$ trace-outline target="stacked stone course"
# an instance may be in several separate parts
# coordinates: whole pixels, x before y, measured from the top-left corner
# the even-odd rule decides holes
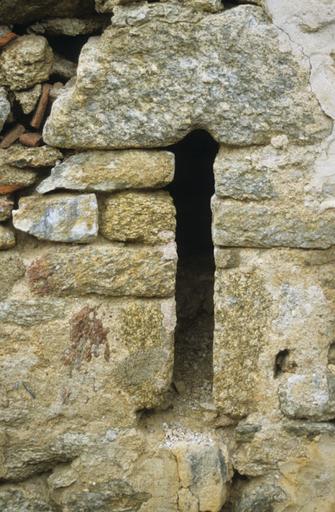
[[[331,512],[335,510],[335,450],[334,261],[335,257],[334,134],[335,103],[331,91],[335,84],[334,47],[335,10],[330,2],[272,0],[225,2],[214,0],[165,0],[154,2],[130,0],[62,1],[56,10],[50,1],[8,2],[0,4],[0,414],[0,510],[6,512],[80,512],[84,511],[143,512]],[[176,316],[175,296],[177,263],[175,208],[167,188],[174,178],[174,154],[166,148],[199,127],[209,133],[221,145],[214,164],[215,194],[212,200],[212,237],[215,249],[213,381],[208,400],[195,400],[183,383],[173,381]],[[51,48],[54,38],[92,36],[82,48],[78,64]]]

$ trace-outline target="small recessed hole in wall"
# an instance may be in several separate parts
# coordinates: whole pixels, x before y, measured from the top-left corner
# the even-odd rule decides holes
[[[328,353],[328,364],[330,364],[335,365],[335,341],[333,342],[332,342],[329,348]]]
[[[276,354],[274,369],[274,376],[275,378],[279,377],[282,373],[289,372],[293,372],[297,365],[296,364],[294,360],[292,360],[290,351],[288,349],[284,349],[284,350],[279,351],[277,355]]]

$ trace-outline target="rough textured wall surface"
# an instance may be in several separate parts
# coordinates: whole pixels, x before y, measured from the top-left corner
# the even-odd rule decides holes
[[[17,0],[0,4],[0,511],[8,512],[333,512],[335,508],[335,335],[334,328],[335,298],[335,137],[333,127],[335,115],[335,9],[332,0],[264,0],[227,2],[216,0],[157,1],[109,0],[58,2]],[[170,146],[195,129],[207,130],[220,146],[214,165],[215,193],[212,199],[212,237],[215,249],[214,308],[208,290],[214,272],[200,259],[182,269],[176,297],[177,252],[175,207],[167,189],[174,178],[175,158]],[[175,338],[184,338],[184,346],[175,350]]]

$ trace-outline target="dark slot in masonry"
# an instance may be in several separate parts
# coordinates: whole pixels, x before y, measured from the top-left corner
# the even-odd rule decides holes
[[[215,269],[211,228],[212,220],[210,202],[214,192],[214,184],[213,163],[218,150],[218,145],[206,131],[198,130],[187,135],[183,140],[167,149],[175,153],[176,163],[175,179],[168,188],[173,198],[176,209],[177,219],[176,237],[178,254],[178,262],[176,288],[177,316],[177,325],[175,339],[175,369],[174,382],[182,381],[188,393],[198,395],[210,390],[212,383],[212,364],[214,317],[213,295],[214,287],[214,273]]]

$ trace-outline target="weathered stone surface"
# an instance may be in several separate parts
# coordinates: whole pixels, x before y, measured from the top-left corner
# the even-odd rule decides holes
[[[94,17],[82,18],[50,18],[39,21],[29,27],[29,31],[33,32],[37,34],[56,35],[76,36],[80,35],[93,34],[101,31],[109,24],[109,17],[95,16]]]
[[[20,199],[18,210],[13,210],[13,223],[15,228],[28,233],[40,239],[53,241],[73,243],[87,243],[92,241],[96,238],[98,231],[98,206],[95,194],[76,195],[64,194],[58,194],[45,197],[37,196],[29,196]]]
[[[56,508],[42,499],[37,498],[35,499],[31,496],[27,495],[19,489],[11,488],[0,492],[0,507],[3,512],[56,512]]]
[[[35,182],[37,177],[37,173],[31,170],[26,169],[22,170],[10,165],[8,165],[2,162],[1,153],[0,155],[0,194],[7,194],[19,189],[27,187],[31,185]]]
[[[328,351],[333,339],[334,298],[331,290],[334,285],[331,275],[335,251],[305,251],[284,249],[262,250],[242,249],[233,263],[226,257],[228,269],[218,268],[216,273],[215,296],[214,373],[214,395],[217,405],[225,414],[241,417],[257,410],[267,414],[278,409],[278,386],[284,386],[288,378],[294,382],[301,373],[325,373],[328,361]],[[222,265],[224,260],[222,253],[232,253],[228,250],[217,248],[217,255]],[[299,405],[297,399],[292,395],[292,410]],[[302,386],[307,397],[309,392],[306,380],[306,387]]]
[[[3,50],[0,59],[0,70],[1,76],[0,81],[1,85],[5,85],[14,90],[21,90],[30,88],[39,83],[48,79],[52,68],[53,58],[53,52],[47,41],[43,36],[31,35],[25,35],[16,39]]]
[[[182,501],[184,506],[179,507],[181,512],[186,512],[191,509],[184,507],[193,500],[197,506],[194,510],[200,511],[219,512],[226,501],[227,493],[226,483],[228,477],[227,456],[221,451],[220,447],[214,444],[210,445],[206,445],[195,443],[186,442],[175,445],[173,451],[177,461],[179,478],[182,490],[179,493],[179,500]]]
[[[113,23],[100,38],[93,38],[83,47],[75,85],[56,100],[44,130],[44,139],[48,144],[64,147],[112,148],[161,146],[178,141],[192,129],[200,127],[208,130],[218,142],[233,145],[265,144],[273,135],[284,133],[297,140],[319,139],[329,133],[331,126],[310,91],[308,80],[308,64],[300,53],[300,59],[293,54],[291,43],[285,34],[269,23],[261,9],[251,6],[243,6],[210,16],[176,4],[155,3],[117,9],[113,18]],[[128,60],[122,60],[127,46]],[[167,25],[166,16],[171,20]],[[120,68],[120,58],[124,64]]]
[[[204,10],[202,11],[214,13],[221,11],[224,9],[223,3],[219,0],[169,0],[172,3],[177,3],[185,5],[195,9]],[[105,13],[109,12],[112,13],[115,7],[119,5],[123,5],[140,3],[143,0],[95,0],[96,8],[97,12]],[[166,2],[167,0],[161,0],[159,1]]]
[[[61,78],[66,81],[70,79],[75,76],[77,68],[77,64],[63,57],[58,54],[54,54],[53,66],[51,74]]]
[[[6,150],[0,150],[0,157],[1,163],[3,162],[18,168],[40,168],[53,166],[60,161],[63,157],[62,153],[58,149],[47,146],[48,145],[32,148],[28,148],[19,144],[15,144]]]
[[[248,203],[240,203],[233,201],[215,198],[212,202],[213,218],[213,241],[220,246],[255,247],[292,247],[309,249],[316,248],[328,248],[334,245],[335,237],[335,213],[330,210],[317,214],[312,210],[303,207],[289,208],[285,205],[276,207],[264,204]]]
[[[279,390],[279,396],[282,413],[292,418],[303,419],[310,419],[318,421],[334,420],[335,416],[335,375],[327,374],[314,373],[310,375],[304,375],[298,374],[290,376],[285,383],[283,383]]]
[[[13,200],[8,196],[0,196],[0,221],[2,221],[6,220],[10,218],[13,207]]]
[[[107,238],[111,240],[118,241],[157,244],[175,240],[175,210],[172,199],[168,192],[136,192],[130,191],[116,193],[101,201],[100,206],[100,232]]]
[[[37,294],[76,295],[84,295],[94,293],[103,295],[120,296],[166,297],[174,294],[176,255],[175,245],[171,242],[165,246],[149,247],[131,247],[118,244],[94,245],[87,247],[77,247],[75,252],[70,248],[55,248],[44,255],[34,259],[28,269],[28,275],[31,289]]]
[[[6,226],[0,224],[0,250],[4,250],[9,249],[15,246],[15,236],[12,229]]]
[[[23,24],[46,17],[52,17],[57,16],[61,17],[76,16],[85,16],[94,12],[94,0],[61,0],[56,3],[52,0],[2,0],[0,8],[0,18],[3,23],[10,24],[14,23]]]
[[[9,252],[0,252],[0,280],[1,284],[0,291],[0,299],[3,299],[7,297],[15,283],[24,276],[25,270],[22,258],[16,253],[11,251]]]
[[[38,83],[32,88],[27,90],[21,91],[15,91],[15,98],[20,105],[24,114],[30,114],[35,108],[40,97],[42,90],[42,85]]]
[[[4,87],[0,87],[0,133],[9,115],[10,111],[10,103],[7,98],[7,94],[5,89]]]
[[[132,188],[158,188],[163,187],[172,181],[174,173],[174,154],[163,151],[147,151],[132,150],[128,151],[91,151],[84,153],[79,153],[68,158],[52,170],[51,176],[42,182],[37,188],[38,193],[45,193],[60,188],[87,191],[111,191]]]

